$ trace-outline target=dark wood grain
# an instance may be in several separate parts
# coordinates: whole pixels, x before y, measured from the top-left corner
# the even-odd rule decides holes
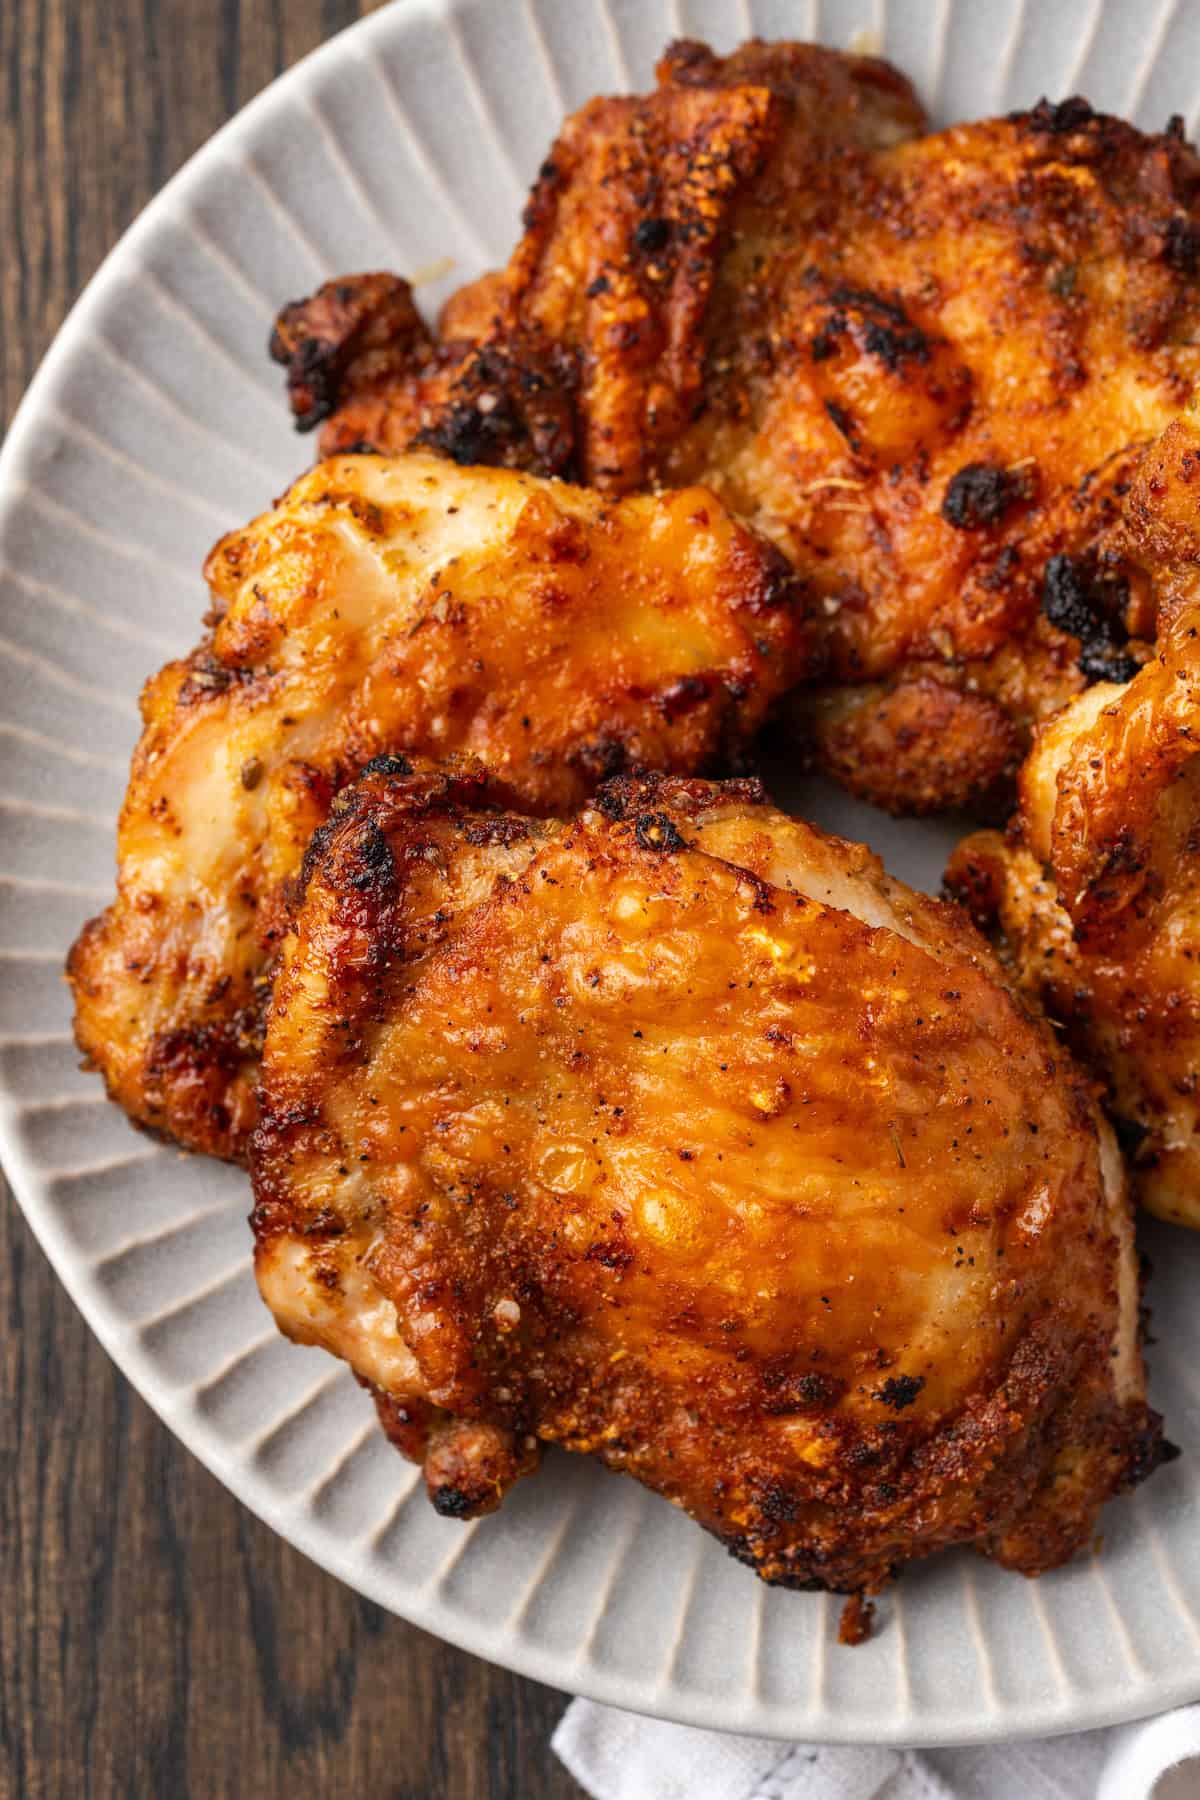
[[[5,1800],[140,1796],[169,1799],[368,1796],[375,1800],[565,1800],[579,1793],[546,1748],[562,1697],[472,1659],[387,1616],[318,1571],[245,1512],[168,1434],[110,1364],[55,1279],[7,1193],[0,1206],[0,1789]],[[273,75],[370,6],[327,0],[0,0],[0,402],[6,422],[65,312],[109,246],[176,166]]]

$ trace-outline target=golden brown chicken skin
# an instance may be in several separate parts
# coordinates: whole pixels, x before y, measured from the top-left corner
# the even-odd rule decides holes
[[[1164,1217],[1200,1229],[1200,550],[1200,432],[1193,417],[1176,421],[1145,457],[1129,497],[1130,551],[1160,594],[1162,629],[1155,656],[1129,684],[1095,686],[1042,729],[1020,777],[1021,809],[1007,836],[978,833],[957,847],[947,881],[1001,942],[1024,989],[1038,997],[1087,1065],[1100,1077],[1132,1158],[1136,1191],[1146,1207]]]
[[[530,347],[542,410],[552,347],[573,417],[575,472],[611,493],[701,479],[780,545],[804,574],[828,666],[824,683],[803,698],[802,719],[825,767],[853,790],[900,813],[989,803],[1007,793],[1033,727],[1095,679],[1127,679],[1155,634],[1147,597],[1111,539],[1113,522],[1135,458],[1187,400],[1200,366],[1200,163],[1176,127],[1150,137],[1075,100],[929,135],[908,85],[884,64],[800,45],[749,43],[729,58],[683,43],[666,54],[653,96],[595,100],[568,121],[541,172],[509,267],[454,302],[444,330],[496,358],[496,380],[416,408],[425,442],[468,461],[488,459],[487,418],[507,419],[496,454],[521,454],[519,368]],[[348,395],[330,430],[371,431],[382,422],[377,395]],[[383,439],[405,442],[415,411],[402,378]]]
[[[752,784],[627,777],[609,784],[573,820],[537,822],[481,806],[480,772],[382,763],[342,796],[307,858],[305,892],[273,992],[253,1162],[258,1283],[284,1332],[342,1355],[395,1408],[432,1405],[468,1426],[506,1431],[514,1460],[536,1438],[593,1454],[672,1499],[770,1582],[873,1589],[908,1560],[962,1542],[1030,1574],[1051,1566],[1090,1541],[1100,1504],[1155,1465],[1159,1422],[1145,1407],[1137,1327],[1137,1280],[1121,1163],[1084,1085],[959,911],[890,882],[871,853],[786,818]]]
[[[144,728],[119,826],[117,902],[83,931],[69,958],[79,1044],[133,1118],[197,1149],[239,1158],[252,1122],[264,989],[306,843],[338,790],[381,750],[485,751],[498,791],[531,812],[570,808],[615,770],[644,762],[683,772],[734,761],[803,665],[803,641],[787,563],[702,489],[620,500],[502,470],[462,470],[437,457],[329,459],[301,479],[272,511],[219,542],[206,564],[216,623],[200,649],[156,675],[143,693]]]

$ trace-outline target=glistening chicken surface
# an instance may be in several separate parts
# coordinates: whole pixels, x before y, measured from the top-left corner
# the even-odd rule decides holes
[[[206,565],[213,603],[211,634],[189,658],[166,665],[142,694],[143,728],[119,825],[117,901],[82,932],[70,956],[78,1042],[132,1118],[193,1148],[240,1159],[253,1121],[261,1024],[272,964],[306,845],[338,790],[381,750],[482,751],[505,794],[533,812],[572,806],[611,773],[640,762],[686,773],[735,762],[805,661],[805,638],[786,561],[701,488],[621,500],[499,469],[466,470],[429,455],[388,458],[360,455],[331,459],[300,479],[273,510],[218,543]]]
[[[484,770],[381,761],[341,798],[307,858],[305,895],[284,951],[268,1025],[253,1163],[258,1282],[284,1331],[342,1355],[384,1398],[385,1416],[433,1407],[463,1423],[456,1454],[469,1465],[472,1427],[507,1444],[489,1504],[537,1438],[596,1455],[680,1504],[769,1582],[873,1590],[909,1560],[960,1542],[1033,1574],[1086,1545],[1102,1503],[1158,1461],[1159,1425],[1144,1399],[1131,1223],[1120,1160],[1086,1086],[959,911],[889,881],[872,854],[784,817],[750,784],[631,777],[608,784],[574,818],[539,822],[488,806]]]

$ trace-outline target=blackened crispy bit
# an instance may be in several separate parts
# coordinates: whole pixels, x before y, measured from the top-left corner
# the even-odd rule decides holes
[[[924,1378],[907,1375],[887,1379],[875,1393],[875,1398],[882,1404],[898,1412],[913,1404],[917,1399],[925,1384]]]
[[[959,530],[976,530],[997,524],[1022,495],[1023,485],[1019,477],[1006,469],[982,462],[967,464],[950,479],[941,508],[943,518]]]
[[[430,359],[434,343],[414,304],[409,283],[385,272],[339,278],[326,283],[310,298],[288,304],[276,319],[269,343],[270,356],[287,369],[288,394],[298,430],[308,431],[329,417],[341,403],[345,391],[359,385],[369,371],[371,382],[394,381]]]
[[[1084,131],[1095,124],[1103,124],[1102,118],[1094,112],[1089,102],[1083,96],[1073,96],[1058,102],[1052,102],[1044,97],[1027,113],[1016,112],[1010,118],[1030,131],[1058,136]]]
[[[527,469],[542,475],[569,478],[578,473],[572,395],[579,375],[573,358],[530,340],[521,344],[489,344],[469,353],[448,381],[445,397],[435,420],[423,426],[413,437],[414,444],[435,450],[456,462]]]
[[[669,816],[662,812],[641,814],[637,819],[635,830],[637,842],[641,848],[662,853],[672,853],[685,848],[685,840]]]
[[[1138,671],[1140,661],[1125,650],[1128,638],[1123,616],[1129,594],[1128,582],[1121,570],[1101,568],[1094,560],[1057,555],[1046,564],[1043,592],[1043,612],[1052,625],[1080,640],[1078,662],[1081,673],[1088,682],[1098,681],[1121,682],[1130,680]]]

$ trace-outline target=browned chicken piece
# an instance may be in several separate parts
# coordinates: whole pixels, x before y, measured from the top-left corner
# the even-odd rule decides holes
[[[325,461],[293,486],[275,509],[218,543],[207,563],[216,624],[192,656],[168,665],[144,690],[144,729],[119,825],[117,902],[84,930],[70,957],[78,1042],[132,1118],[194,1148],[240,1158],[252,1122],[264,989],[306,843],[339,789],[380,751],[486,752],[499,792],[532,812],[570,808],[616,770],[643,763],[686,772],[735,762],[774,701],[803,670],[803,645],[791,574],[781,554],[741,525],[703,488],[620,500],[503,470],[463,470],[437,457],[415,454],[406,458],[346,457]]]
[[[1051,1567],[1091,1541],[1101,1504],[1160,1460],[1159,1420],[1145,1405],[1131,1224],[1120,1158],[1083,1082],[959,911],[891,882],[871,853],[784,817],[754,783],[623,777],[568,821],[538,822],[483,806],[481,770],[378,763],[341,800],[306,861],[306,889],[283,953],[265,1040],[261,1120],[252,1151],[258,1283],[285,1333],[343,1356],[378,1393],[393,1436],[419,1454],[421,1406],[458,1420],[462,1432],[425,1464],[435,1503],[453,1513],[492,1503],[542,1439],[601,1457],[689,1511],[768,1581],[847,1590],[876,1589],[904,1562],[964,1542],[1027,1574]]]
[[[1088,1067],[1098,1075],[1131,1155],[1137,1194],[1151,1212],[1200,1229],[1200,432],[1194,417],[1177,420],[1147,455],[1129,497],[1131,550],[1161,595],[1162,631],[1155,656],[1127,686],[1097,685],[1042,729],[1020,777],[1021,808],[1008,834],[978,833],[958,846],[948,870],[948,883],[998,938],[1023,988],[1040,999]]]
[[[1128,678],[1154,638],[1153,604],[1111,538],[1118,503],[1137,455],[1185,404],[1200,369],[1200,162],[1176,125],[1150,137],[1075,100],[927,136],[908,84],[885,64],[806,46],[752,43],[723,59],[694,43],[673,46],[651,97],[594,100],[567,122],[533,190],[524,235],[506,270],[454,302],[445,326],[497,358],[497,379],[419,413],[424,440],[464,460],[490,456],[485,421],[502,410],[501,458],[530,451],[515,368],[539,344],[533,371],[545,383],[552,352],[566,361],[562,397],[573,410],[574,472],[609,492],[702,479],[785,550],[805,576],[828,667],[823,683],[802,697],[802,720],[826,769],[859,794],[901,813],[993,804],[1006,796],[1033,727],[1094,680]],[[330,427],[404,442],[415,414],[402,376],[387,410],[349,388]],[[567,426],[552,435],[561,457]]]
[[[702,399],[701,346],[696,335],[722,246],[726,210],[736,188],[753,174],[782,119],[780,95],[791,114],[792,149],[812,170],[814,137],[880,147],[923,129],[925,117],[908,80],[882,62],[796,44],[744,47],[728,82],[713,87],[667,79],[649,100],[595,100],[572,120],[542,170],[526,213],[527,235],[508,270],[487,274],[455,294],[442,310],[437,338],[421,329],[406,281],[380,273],[340,277],[281,313],[270,343],[271,355],[287,368],[289,396],[299,430],[322,423],[321,453],[336,453],[362,443],[393,454],[419,440],[464,463],[516,461],[542,475],[571,474],[623,492],[650,481],[651,463],[605,472],[591,442],[602,430],[598,392],[636,375],[689,386],[674,407]],[[584,294],[589,279],[574,260],[558,279],[564,305],[580,315],[571,325],[524,302],[562,188],[570,215],[564,230],[586,254],[589,233],[597,229],[615,260],[628,260],[627,236],[643,217],[630,209],[629,184],[636,178],[647,193],[668,195],[681,215],[675,244],[689,251],[666,293],[651,269],[650,300],[681,309],[680,324],[647,340],[641,304],[635,318],[613,315],[606,287]],[[642,222],[636,265],[647,270],[656,232]],[[679,75],[703,47],[684,44],[670,54]],[[589,333],[584,318],[603,297],[605,318]],[[668,423],[650,420],[645,404],[633,432]],[[635,460],[639,449],[631,440],[624,453]]]

